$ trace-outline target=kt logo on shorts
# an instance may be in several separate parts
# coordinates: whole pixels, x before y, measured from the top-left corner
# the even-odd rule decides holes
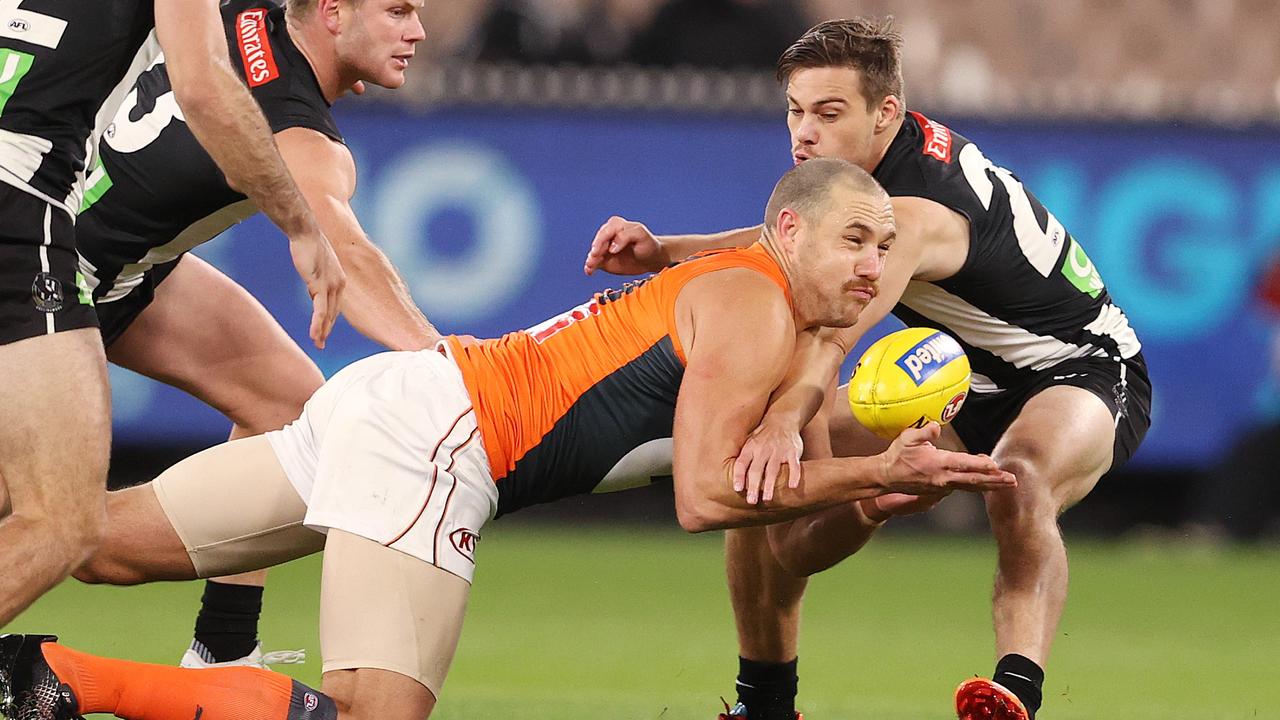
[[[449,536],[450,541],[457,552],[473,563],[475,562],[474,555],[476,546],[480,539],[480,534],[465,528],[460,528],[453,531]]]

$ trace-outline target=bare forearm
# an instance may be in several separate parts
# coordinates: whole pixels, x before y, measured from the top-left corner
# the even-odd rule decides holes
[[[787,376],[775,392],[763,419],[762,423],[797,431],[808,426],[827,400],[845,354],[844,347],[831,336],[824,335],[812,339],[803,346],[798,348]]]
[[[884,456],[871,456],[806,460],[802,462],[803,483],[797,488],[788,488],[785,473],[778,478],[772,499],[766,504],[748,504],[745,498],[733,491],[730,477],[732,458],[726,463],[723,473],[712,481],[701,483],[698,497],[678,498],[678,513],[682,527],[692,532],[739,527],[756,526],[788,521],[838,505],[883,494],[888,491]],[[681,478],[677,478],[677,487],[682,487]]]
[[[843,504],[785,523],[770,525],[768,529],[770,544],[779,563],[791,573],[800,576],[808,576],[832,567],[863,548],[884,522],[870,519],[863,510],[861,501]]]
[[[711,234],[663,236],[659,238],[668,262],[677,262],[704,250],[749,246],[760,238],[763,226],[754,227],[732,230]]]
[[[241,81],[234,76],[230,67],[219,63],[216,70],[203,79],[199,89],[179,94],[178,99],[191,130],[233,186],[246,195],[289,237],[317,230],[315,219],[284,164],[262,112]]]
[[[348,284],[342,302],[342,313],[359,332],[391,350],[415,350],[430,347],[440,340],[440,334],[415,304],[407,287],[387,257],[373,245],[366,241],[338,242],[335,249],[347,275]]]

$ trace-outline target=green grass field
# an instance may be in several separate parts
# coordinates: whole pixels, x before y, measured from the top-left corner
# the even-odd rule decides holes
[[[519,717],[526,720],[715,718],[719,696],[731,694],[736,654],[717,534],[692,537],[666,528],[555,527],[502,521],[486,529],[475,590],[459,654],[436,717],[442,719]],[[1280,549],[1211,552],[1182,544],[1071,541],[1073,588],[1050,667],[1042,720],[1121,718],[1132,720],[1280,718]],[[801,660],[801,707],[812,720],[846,719],[911,720],[950,718],[951,689],[964,677],[991,671],[989,597],[994,551],[990,541],[885,535],[844,565],[814,580],[807,598]],[[117,589],[85,587],[69,581],[12,624],[10,631],[56,631],[70,645],[98,653],[166,663],[175,662],[187,643],[201,586],[195,583]],[[273,571],[261,633],[268,649],[307,647],[308,664],[284,668],[310,684],[320,681],[316,623],[318,562],[313,558]]]

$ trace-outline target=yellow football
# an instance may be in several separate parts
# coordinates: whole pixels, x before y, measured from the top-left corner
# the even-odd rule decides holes
[[[955,339],[943,332],[928,328],[908,328],[887,335],[870,346],[862,356],[848,384],[848,400],[858,422],[882,438],[893,439],[907,427],[921,427],[930,420],[945,425],[956,416],[967,395],[970,384],[970,365],[966,354]]]

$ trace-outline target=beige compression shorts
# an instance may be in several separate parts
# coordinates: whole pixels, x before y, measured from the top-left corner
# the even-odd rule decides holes
[[[457,367],[441,354],[387,353],[357,363],[333,378],[308,403],[301,418],[284,431],[220,445],[180,463],[152,483],[158,500],[201,578],[228,575],[266,567],[325,549],[321,599],[321,635],[324,672],[364,668],[390,670],[419,681],[438,698],[459,637],[480,527],[496,511],[496,493]]]

